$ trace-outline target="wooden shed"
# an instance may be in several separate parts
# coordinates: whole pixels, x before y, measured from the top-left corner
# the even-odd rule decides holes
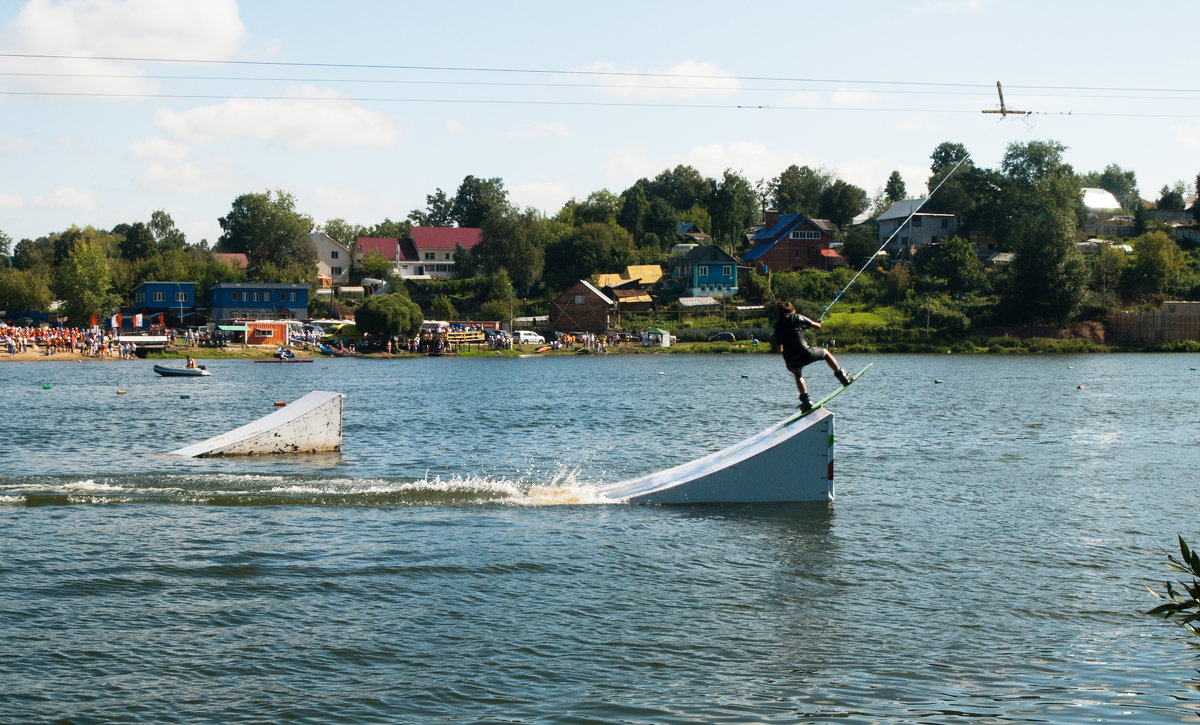
[[[616,328],[617,309],[615,302],[586,280],[581,281],[554,299],[550,317],[550,328],[555,331],[564,332],[580,331],[602,333]]]

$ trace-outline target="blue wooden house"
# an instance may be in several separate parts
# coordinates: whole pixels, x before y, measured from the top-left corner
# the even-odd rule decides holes
[[[178,281],[146,281],[136,286],[133,291],[132,315],[124,315],[125,327],[133,326],[134,315],[142,315],[142,327],[155,322],[171,327],[197,323],[196,319],[190,319],[196,311],[195,283]]]
[[[693,249],[685,254],[670,260],[668,264],[669,275],[673,285],[682,293],[689,296],[733,296],[738,295],[737,261],[717,245],[705,245]]]
[[[210,287],[211,303],[211,317],[214,322],[238,319],[302,319],[308,317],[308,302],[310,286],[306,284],[285,283],[224,282]]]

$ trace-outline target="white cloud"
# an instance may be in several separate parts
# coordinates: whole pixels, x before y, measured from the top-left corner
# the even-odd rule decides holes
[[[464,130],[464,122],[460,119],[447,119],[443,126],[444,130],[448,133],[456,134]]]
[[[597,62],[583,70],[599,74],[588,82],[602,84],[611,94],[624,98],[647,100],[669,100],[690,99],[705,95],[728,95],[741,90],[742,84],[732,73],[720,69],[712,63],[705,61],[686,60],[669,69],[621,69],[611,62]]]
[[[93,154],[96,150],[96,146],[94,142],[80,139],[70,135],[63,135],[56,138],[55,143],[56,149],[62,152],[88,154]]]
[[[512,139],[533,140],[539,140],[551,138],[566,138],[570,135],[566,123],[540,123],[536,122],[524,124],[508,132],[507,136]]]
[[[832,93],[831,98],[832,105],[843,108],[848,107],[863,107],[867,106],[875,100],[876,96],[872,93],[861,91],[857,91],[839,88]]]
[[[219,192],[238,187],[239,177],[233,172],[234,166],[232,159],[227,156],[208,160],[202,163],[192,162],[167,163],[159,161],[148,164],[141,173],[140,180],[142,186],[157,193],[165,193],[189,196]]]
[[[161,128],[190,143],[213,143],[246,139],[294,149],[354,147],[389,147],[395,144],[397,133],[388,117],[347,101],[340,100],[339,95],[307,86],[299,90],[295,100],[231,99],[219,104],[201,107],[178,113],[160,108],[155,115],[156,122]]]
[[[0,154],[19,153],[28,150],[28,141],[23,138],[6,134],[0,131]]]
[[[0,193],[0,209],[10,210],[23,208],[24,204],[22,197],[15,195],[3,193]]]
[[[1182,124],[1175,127],[1174,133],[1176,141],[1185,146],[1192,148],[1200,148],[1200,126],[1186,124]]]
[[[985,7],[989,4],[988,0],[932,0],[917,6],[912,6],[908,9],[911,14],[919,16],[928,15],[973,15],[981,13]]]
[[[299,205],[316,220],[326,220],[334,218],[364,218],[370,210],[371,202],[361,191],[347,187],[338,187],[324,186],[307,189],[298,195]]]
[[[226,59],[235,56],[247,36],[234,0],[29,0],[0,33],[0,43],[8,52],[84,56]],[[75,77],[14,78],[13,83],[23,90],[144,94],[157,88],[157,83],[143,77],[143,67],[127,62],[81,59],[30,59],[13,59],[9,70],[45,73],[70,73]],[[134,76],[129,78],[87,78],[80,75],[112,74]]]
[[[509,188],[509,198],[515,204],[522,207],[532,207],[553,215],[560,207],[574,196],[570,189],[563,184],[552,182],[532,182],[523,184],[519,184]]]
[[[47,197],[38,197],[34,199],[34,203],[39,206],[55,209],[77,211],[96,211],[99,206],[92,192],[65,186],[57,189]]]
[[[186,145],[165,139],[154,137],[132,141],[127,148],[130,157],[139,161],[166,162],[178,162],[190,156],[190,148]]]

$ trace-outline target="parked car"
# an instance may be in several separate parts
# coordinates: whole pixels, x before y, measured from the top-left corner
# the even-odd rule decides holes
[[[521,330],[513,331],[513,342],[516,344],[545,344],[545,338],[541,335],[535,333],[531,331]]]
[[[708,342],[721,342],[732,343],[736,342],[736,338],[734,334],[730,332],[720,332],[707,337]]]

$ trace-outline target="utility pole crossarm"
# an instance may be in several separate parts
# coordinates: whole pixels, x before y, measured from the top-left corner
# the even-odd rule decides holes
[[[1028,115],[1030,111],[1016,110],[1008,109],[1005,105],[1000,81],[997,81],[996,83],[1000,104],[999,110],[991,109],[981,111],[985,114],[1001,114],[1002,116],[1013,115]]]

